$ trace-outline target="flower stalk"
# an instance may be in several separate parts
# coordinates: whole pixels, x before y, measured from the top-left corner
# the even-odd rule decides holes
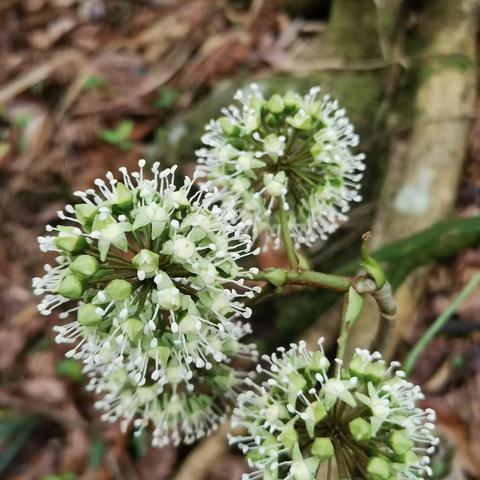
[[[285,210],[285,205],[283,199],[280,199],[279,203],[280,203],[278,212],[281,234],[283,245],[287,254],[288,259],[289,263],[291,269],[297,269],[299,264],[298,257],[296,252],[294,243],[289,230],[287,214]]]

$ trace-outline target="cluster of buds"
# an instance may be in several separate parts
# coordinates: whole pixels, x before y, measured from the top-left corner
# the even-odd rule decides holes
[[[241,394],[234,412],[234,423],[248,431],[244,436],[230,437],[231,443],[238,444],[255,470],[243,476],[245,480],[261,479],[310,480],[318,478],[318,470],[325,467],[325,479],[334,462],[340,478],[382,480],[414,480],[430,475],[429,456],[438,440],[433,435],[435,415],[433,411],[420,409],[417,404],[423,397],[420,388],[408,382],[395,362],[387,366],[380,354],[358,349],[346,367],[337,359],[332,366],[324,353],[320,339],[320,349],[313,353],[307,349],[305,343],[292,344],[290,349],[279,348],[271,357],[264,356],[267,366],[258,369],[267,379],[259,386],[250,379],[246,380],[251,389]]]
[[[305,97],[291,91],[283,95],[277,94],[265,99],[257,85],[252,84],[247,91],[238,91],[235,96],[240,106],[233,105],[223,110],[223,116],[209,123],[202,138],[204,148],[197,150],[198,170],[204,178],[204,189],[221,191],[223,206],[227,209],[236,207],[241,218],[251,223],[254,238],[264,232],[268,244],[272,242],[276,248],[280,245],[280,214],[283,209],[287,214],[288,230],[296,245],[311,245],[318,237],[324,239],[345,219],[351,203],[360,200],[359,185],[364,167],[364,154],[354,154],[351,150],[358,145],[358,138],[343,109],[339,109],[336,101],[327,96],[317,99],[320,88],[314,86]]]
[[[233,358],[253,359],[256,354],[254,346],[241,343],[241,339],[251,331],[249,325],[238,321],[239,317],[248,318],[252,313],[246,302],[254,296],[258,287],[249,287],[244,282],[252,273],[237,264],[242,257],[250,255],[252,242],[242,223],[234,225],[234,213],[221,210],[211,203],[215,197],[192,191],[193,181],[187,178],[179,189],[174,184],[175,167],[161,171],[154,163],[151,175],[144,175],[145,161],[140,160],[138,172],[129,173],[121,167],[122,182],[107,173],[107,180],[95,180],[97,188],[75,193],[82,201],[57,213],[64,225],[46,227],[51,235],[38,238],[41,250],[57,252],[55,266],[45,265],[45,276],[33,280],[35,294],[44,295],[38,310],[47,316],[55,307],[66,306],[59,318],[74,316],[73,321],[55,327],[57,342],[73,345],[66,355],[83,361],[91,380],[88,388],[105,395],[97,405],[105,411],[105,418],[113,421],[123,418],[128,421],[137,414],[135,425],[138,431],[151,421],[155,426],[155,444],[167,443],[170,433],[176,442],[191,441],[212,430],[222,418],[225,401],[231,400],[246,374],[231,367]]]

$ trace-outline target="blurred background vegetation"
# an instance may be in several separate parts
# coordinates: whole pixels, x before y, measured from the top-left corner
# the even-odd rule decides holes
[[[315,245],[308,254],[313,265],[323,271],[355,272],[361,234],[371,229],[376,257],[385,265],[399,302],[399,320],[388,356],[403,359],[421,335],[480,268],[480,116],[478,112],[478,0],[0,0],[0,478],[22,480],[126,479],[238,480],[247,467],[240,454],[227,448],[224,429],[194,447],[151,449],[146,435],[137,439],[121,434],[117,426],[102,424],[93,408],[94,399],[82,389],[82,368],[54,344],[51,327],[59,319],[39,317],[30,288],[30,278],[40,273],[46,258],[37,251],[36,238],[77,189],[86,189],[95,178],[122,165],[133,166],[139,158],[170,164],[179,163],[184,173],[191,173],[204,124],[231,100],[234,90],[254,80],[267,91],[304,90],[317,84],[341,101],[362,137],[360,149],[367,153],[368,170],[363,192],[364,201],[352,211],[351,218],[328,242]],[[476,291],[457,311],[421,356],[413,374],[426,393],[425,405],[437,409],[443,444],[434,461],[435,479],[480,479],[480,291]],[[253,319],[256,341],[264,352],[299,338],[315,339],[324,334],[332,342],[338,330],[339,309],[334,296],[298,289],[260,304]],[[369,308],[354,331],[351,346],[368,344],[375,319]],[[267,253],[258,259],[264,268],[284,264],[282,253]]]

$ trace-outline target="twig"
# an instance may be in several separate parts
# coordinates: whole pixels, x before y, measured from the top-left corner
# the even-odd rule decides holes
[[[29,71],[24,75],[16,78],[4,86],[0,91],[0,104],[5,103],[29,88],[47,79],[55,70],[69,61],[78,61],[79,57],[77,52],[71,51],[62,51],[47,62],[36,67]]]
[[[56,422],[68,427],[79,427],[86,430],[90,425],[79,416],[74,416],[66,414],[42,404],[38,402],[34,403],[21,398],[10,395],[4,391],[0,391],[0,405],[6,408],[10,408],[24,413],[26,411],[46,417]]]

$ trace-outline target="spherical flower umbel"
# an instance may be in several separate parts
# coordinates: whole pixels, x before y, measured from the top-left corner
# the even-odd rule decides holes
[[[230,441],[240,446],[254,471],[244,475],[244,480],[263,479],[316,480],[319,469],[325,467],[323,478],[329,479],[327,473],[335,462],[340,478],[382,480],[412,480],[430,476],[429,457],[438,441],[433,435],[435,415],[431,409],[423,410],[416,403],[423,398],[420,388],[407,381],[395,362],[387,366],[379,354],[358,349],[346,367],[338,359],[332,366],[324,354],[320,341],[320,350],[313,353],[307,349],[305,343],[292,344],[290,349],[279,348],[271,357],[263,356],[268,366],[257,369],[267,377],[260,386],[249,379],[245,380],[252,389],[238,396],[238,406],[234,412],[234,425],[244,427],[247,431],[244,436],[231,437]]]
[[[351,203],[360,201],[359,189],[364,167],[364,154],[352,153],[358,142],[358,138],[343,109],[339,109],[338,103],[327,95],[317,100],[320,87],[313,87],[305,97],[291,91],[283,95],[275,94],[266,99],[254,83],[247,91],[237,91],[235,98],[239,104],[223,109],[223,116],[210,122],[202,139],[204,147],[197,151],[200,172],[204,178],[206,189],[218,188],[221,192],[224,206],[237,208],[242,219],[250,219],[255,239],[262,231],[278,248],[280,241],[279,211],[286,210],[289,233],[297,245],[310,245],[319,237],[324,239],[345,219]]]
[[[250,331],[249,324],[236,322],[238,317],[248,318],[251,312],[245,301],[254,295],[257,287],[250,287],[243,282],[251,273],[238,265],[238,259],[251,254],[251,240],[242,226],[233,226],[234,214],[213,206],[209,195],[191,192],[194,181],[186,178],[179,189],[174,184],[175,167],[161,171],[154,163],[151,175],[145,175],[143,159],[138,172],[129,173],[121,167],[122,181],[118,181],[108,172],[106,181],[99,179],[95,181],[97,188],[75,193],[82,203],[67,206],[58,216],[66,224],[47,228],[53,235],[38,238],[42,250],[58,252],[55,266],[46,265],[44,277],[33,280],[35,294],[45,295],[38,308],[46,316],[56,307],[65,307],[59,318],[76,317],[69,323],[55,327],[57,342],[73,345],[66,355],[82,360],[86,370],[92,377],[89,387],[106,396],[98,405],[106,409],[108,418],[130,418],[140,411],[141,417],[135,425],[143,428],[146,419],[155,421],[159,437],[164,441],[169,432],[174,432],[177,440],[192,440],[191,426],[180,414],[194,415],[193,405],[206,405],[205,400],[195,403],[195,397],[231,397],[245,374],[232,370],[231,361],[234,357],[254,358],[254,346],[241,343],[241,339]],[[182,396],[189,391],[190,398],[178,402],[178,415],[159,417],[160,406]],[[195,414],[195,426],[202,418],[213,426],[219,416]],[[185,420],[184,428],[175,424]],[[207,411],[217,408],[212,402]],[[209,429],[195,428],[198,432]]]

